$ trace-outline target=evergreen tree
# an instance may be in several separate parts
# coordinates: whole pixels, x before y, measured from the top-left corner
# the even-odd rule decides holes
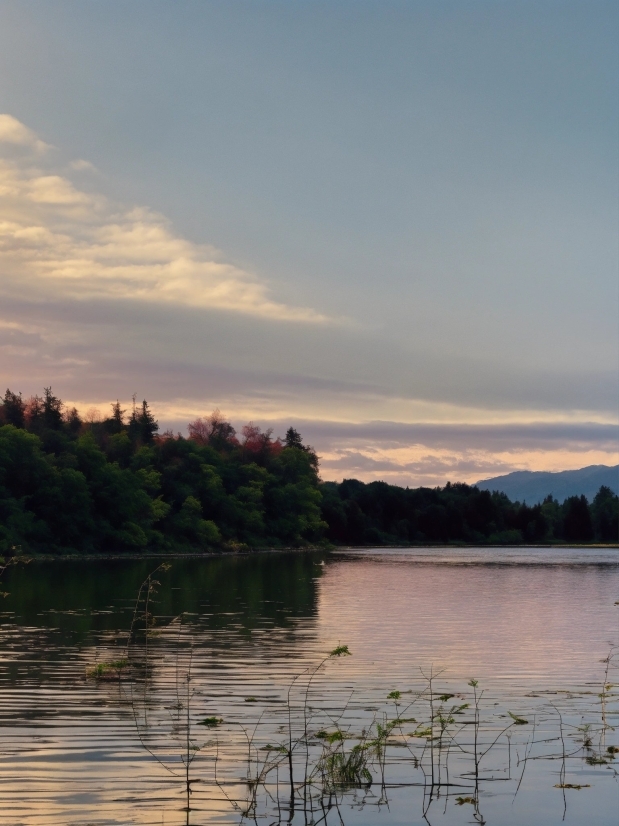
[[[315,472],[318,472],[318,457],[313,448],[308,445],[304,445],[300,434],[294,427],[289,427],[286,433],[284,443],[285,447],[290,448],[294,448],[302,451],[307,454],[311,465]]]
[[[289,427],[285,435],[285,446],[288,448],[294,448],[302,450],[308,452],[309,449],[303,443],[302,438],[299,432],[293,427]]]
[[[51,387],[46,387],[44,391],[42,410],[43,416],[43,423],[46,428],[53,430],[57,430],[61,429],[63,420],[62,416],[63,404],[61,400],[52,393]]]
[[[112,409],[112,414],[111,418],[107,420],[108,427],[111,432],[117,434],[122,432],[124,425],[124,417],[126,410],[122,409],[118,400],[111,405]]]
[[[596,539],[603,542],[619,542],[619,498],[608,486],[602,486],[594,498],[591,508],[591,512],[595,533]]]
[[[159,428],[158,424],[149,408],[147,401],[143,400],[140,412],[137,415],[137,421],[139,437],[143,445],[153,443],[154,436]]]
[[[11,424],[16,427],[23,429],[25,425],[25,405],[22,399],[21,393],[16,394],[7,389],[3,398],[1,407],[3,423],[7,424]]]
[[[567,541],[584,542],[592,540],[594,536],[594,533],[591,515],[586,497],[583,495],[579,496],[568,497],[563,504],[563,511],[564,515],[563,526],[563,531],[564,537]]]

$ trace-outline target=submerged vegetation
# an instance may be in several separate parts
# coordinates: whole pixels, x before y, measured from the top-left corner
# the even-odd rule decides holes
[[[189,424],[187,438],[169,431],[162,434],[146,400],[127,411],[116,401],[107,418],[92,410],[83,418],[46,388],[43,395],[27,400],[7,389],[0,405],[0,554],[31,553],[78,553],[149,550],[163,552],[237,549],[247,547],[299,547],[321,544],[363,545],[440,543],[511,544],[550,542],[617,542],[619,499],[609,488],[601,488],[591,506],[584,497],[573,497],[560,504],[550,496],[540,505],[513,504],[504,494],[486,492],[465,484],[449,484],[443,488],[405,489],[382,482],[320,482],[317,455],[291,426],[282,440],[250,423],[239,433],[217,412]]]

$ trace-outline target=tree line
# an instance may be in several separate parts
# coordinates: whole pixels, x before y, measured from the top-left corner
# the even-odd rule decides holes
[[[26,400],[8,389],[0,402],[0,554],[23,552],[82,553],[149,550],[171,552],[250,547],[300,547],[319,544],[356,545],[460,542],[502,544],[548,542],[617,542],[619,499],[607,488],[602,488],[590,506],[585,497],[573,497],[561,505],[550,497],[540,506],[512,503],[504,494],[485,492],[464,484],[449,484],[443,488],[406,489],[380,482],[320,482],[317,454],[291,426],[282,439],[250,423],[239,432],[217,411],[188,425],[188,438],[170,431],[162,432],[146,400],[125,410],[117,400],[106,417],[92,410],[83,417],[46,387],[43,394]]]
[[[561,504],[549,495],[542,504],[532,505],[510,501],[504,493],[486,491],[461,483],[449,483],[443,488],[406,489],[379,481],[366,484],[354,479],[347,479],[340,483],[325,482],[321,486],[323,519],[328,523],[327,536],[332,543],[351,545],[447,543],[486,544],[542,544],[550,542],[581,543],[593,542],[612,543],[619,541],[619,499],[610,488],[602,486],[590,505],[584,495],[570,497]]]

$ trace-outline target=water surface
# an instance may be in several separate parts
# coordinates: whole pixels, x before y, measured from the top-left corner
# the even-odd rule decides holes
[[[619,556],[615,550],[551,549],[392,549],[320,553],[289,553],[172,561],[171,570],[159,572],[149,608],[157,623],[145,633],[142,603],[136,615],[136,595],[157,561],[39,562],[7,571],[0,631],[0,824],[209,824],[242,822],[247,776],[245,730],[254,738],[255,759],[265,760],[265,746],[284,743],[289,737],[287,696],[292,680],[291,721],[294,737],[303,735],[303,707],[309,705],[313,732],[338,726],[350,736],[349,746],[382,715],[416,717],[388,744],[384,785],[374,765],[370,787],[340,790],[335,796],[339,810],[322,811],[300,790],[292,813],[283,768],[273,772],[253,814],[259,822],[378,824],[526,823],[619,824],[619,798],[616,763],[607,749],[619,743],[617,689],[603,687],[619,681],[608,651],[619,639]],[[446,763],[452,784],[430,790],[422,769],[428,766],[428,738],[410,737],[428,709],[427,677],[432,674],[437,693],[456,695],[446,705],[470,703],[451,728],[458,733]],[[515,716],[528,722],[508,729],[480,764],[476,785],[471,773],[473,679],[478,681],[480,738],[489,743]],[[190,811],[186,812],[182,741],[188,720],[194,749]],[[353,655],[333,658],[316,675],[306,693],[308,671],[338,645],[347,645]],[[129,658],[131,666],[98,679],[87,674],[98,664]],[[590,749],[584,749],[583,724],[596,733]],[[212,716],[224,722],[212,729],[197,724]],[[295,754],[297,778],[304,771],[301,747]],[[393,690],[401,692],[399,701],[386,699]],[[313,756],[324,746],[313,738]],[[421,769],[414,763],[423,748]]]

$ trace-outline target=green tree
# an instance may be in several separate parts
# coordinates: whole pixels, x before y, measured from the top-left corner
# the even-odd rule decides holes
[[[87,432],[78,439],[76,450],[80,470],[87,479],[93,502],[93,513],[101,546],[105,548],[127,547],[132,548],[146,547],[152,540],[156,545],[162,536],[153,528],[158,513],[153,508],[153,500],[145,488],[144,481],[139,475],[129,469],[124,469],[114,462],[108,462],[105,455],[98,446],[92,433]]]
[[[591,508],[591,512],[596,539],[602,542],[619,542],[619,498],[608,486],[601,486],[594,499]]]
[[[547,527],[547,538],[552,539],[554,538],[559,539],[563,537],[563,516],[561,506],[557,500],[550,494],[543,501],[541,508],[542,513],[546,521]]]
[[[286,447],[291,448],[295,448],[300,450],[307,451],[308,449],[303,443],[302,438],[299,432],[293,427],[289,427],[285,435],[285,443]]]
[[[63,404],[61,400],[52,393],[51,387],[44,388],[44,395],[42,405],[43,426],[51,430],[60,430],[63,423]]]
[[[579,496],[573,496],[566,499],[562,506],[563,516],[563,534],[565,539],[569,542],[586,542],[591,541],[594,537],[594,533],[591,515],[586,497],[583,495]]]
[[[295,447],[287,447],[271,463],[271,480],[266,493],[266,527],[268,535],[278,542],[282,542],[289,545],[299,545],[320,540],[327,526],[322,519],[320,506],[322,497],[318,487],[318,479],[309,451],[302,451]]]
[[[176,534],[184,539],[189,546],[205,549],[219,546],[221,542],[221,534],[213,521],[204,519],[200,502],[194,496],[188,496],[183,503],[177,514],[173,517],[172,522]]]
[[[13,393],[7,387],[0,410],[2,415],[2,422],[5,424],[11,424],[18,428],[24,428],[25,424],[25,405],[22,399],[21,393],[17,394]]]
[[[138,421],[140,439],[143,444],[152,444],[155,434],[158,430],[158,424],[153,415],[146,400],[143,400],[137,421]]]
[[[8,425],[0,428],[0,542],[4,547],[16,545],[26,550],[50,551],[77,550],[93,549],[95,525],[92,519],[90,495],[85,477],[74,468],[57,466],[54,457],[43,452],[41,440],[35,435]]]
[[[111,405],[112,409],[112,416],[107,420],[108,430],[114,434],[119,434],[123,431],[124,425],[124,417],[126,410],[122,409],[118,400]]]

